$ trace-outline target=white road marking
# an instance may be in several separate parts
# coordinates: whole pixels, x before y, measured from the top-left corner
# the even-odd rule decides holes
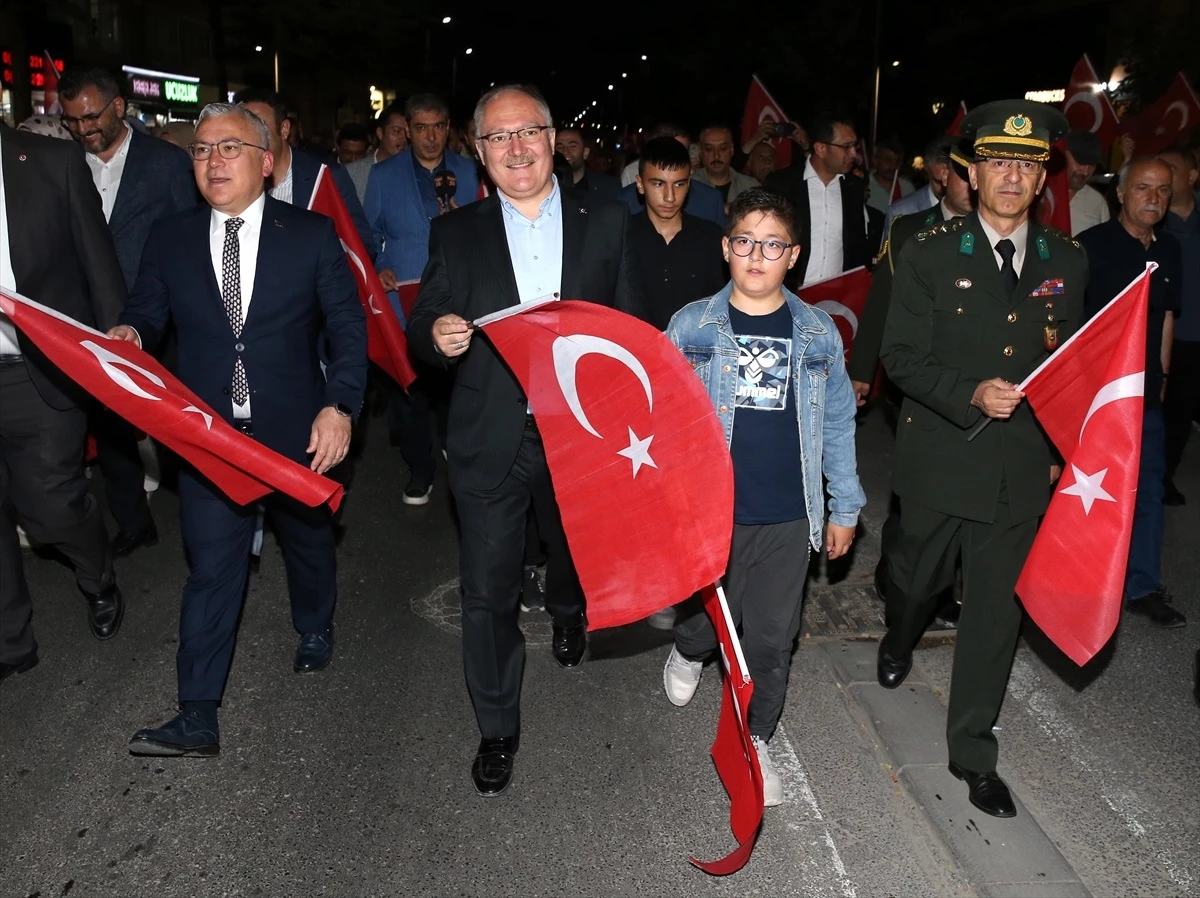
[[[1112,775],[1093,753],[1084,748],[1086,742],[1071,724],[1050,691],[1042,686],[1040,676],[1027,660],[1018,655],[1014,662],[1009,683],[1009,695],[1024,702],[1038,727],[1060,745],[1072,762],[1097,781],[1099,795],[1135,838],[1141,840],[1146,839],[1148,830],[1162,829],[1155,820],[1147,818],[1147,813],[1133,794],[1114,789]],[[1161,865],[1170,879],[1186,894],[1191,894],[1194,878],[1188,870],[1180,867],[1165,849],[1154,851],[1148,848],[1147,852]]]
[[[825,848],[824,856],[812,857],[806,865],[812,875],[805,880],[812,890],[805,894],[815,896],[837,895],[843,898],[857,898],[856,888],[849,876],[809,782],[806,771],[781,724],[770,741],[770,755],[784,786],[785,801],[781,807],[766,809],[766,816],[798,817],[802,819],[784,819],[790,831],[799,832],[817,823],[817,842]]]

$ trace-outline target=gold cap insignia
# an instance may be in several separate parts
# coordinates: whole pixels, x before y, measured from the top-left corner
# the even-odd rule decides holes
[[[1021,115],[1015,115],[1009,117],[1005,122],[1003,129],[1005,134],[1013,136],[1025,137],[1032,133],[1033,127],[1033,122],[1027,116]]]

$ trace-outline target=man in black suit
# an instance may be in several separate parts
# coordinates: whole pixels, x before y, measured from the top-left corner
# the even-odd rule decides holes
[[[795,237],[801,245],[801,255],[789,275],[788,286],[796,290],[800,285],[827,279],[869,263],[881,237],[882,214],[871,216],[866,206],[865,182],[849,176],[855,164],[858,140],[853,124],[846,119],[822,114],[811,127],[812,153],[807,159],[800,155],[788,168],[767,175],[764,186],[785,194],[796,207],[800,233]]]
[[[117,80],[104,69],[70,69],[60,77],[59,90],[63,122],[83,150],[111,232],[127,288],[133,286],[151,225],[162,216],[196,206],[199,199],[187,154],[176,146],[132,128],[125,120],[126,105]],[[111,412],[105,411],[94,417],[98,460],[102,470],[109,507],[119,530],[112,543],[115,557],[124,557],[140,546],[157,544],[157,533],[144,489],[145,468],[139,455],[137,431]]]
[[[463,648],[466,677],[482,738],[471,770],[475,788],[482,795],[500,794],[510,782],[520,734],[520,695],[525,645],[518,623],[526,513],[532,503],[547,552],[547,609],[553,620],[553,656],[563,668],[580,664],[586,647],[585,603],[566,542],[538,428],[518,382],[486,339],[475,339],[471,321],[492,312],[552,294],[603,303],[637,315],[640,309],[627,234],[627,214],[620,204],[588,199],[563,189],[551,172],[555,133],[549,109],[535,88],[512,86],[495,87],[481,98],[475,109],[477,148],[497,191],[484,199],[432,221],[428,260],[407,334],[414,351],[430,363],[458,367],[449,413],[447,445],[450,483],[461,524],[461,557]]]
[[[365,321],[357,289],[330,219],[278,202],[263,194],[273,161],[266,125],[245,107],[211,103],[202,111],[191,150],[197,184],[208,205],[162,219],[151,229],[137,282],[119,324],[108,335],[153,348],[172,319],[179,335],[178,378],[237,429],[283,455],[322,474],[344,459],[365,388],[367,364]],[[214,756],[220,751],[217,711],[229,669],[246,583],[257,507],[237,505],[198,472],[185,465],[179,477],[181,528],[190,572],[183,590],[177,667],[180,714],[161,727],[137,731],[130,744],[132,754],[163,756]],[[335,542],[327,508],[312,509],[276,493],[266,500],[279,538],[288,579],[293,624],[301,635],[293,666],[297,672],[317,672],[331,661],[336,583]],[[317,353],[319,337],[327,342],[324,374]]]
[[[38,543],[56,546],[74,565],[77,582],[88,602],[88,623],[95,638],[108,639],[117,633],[123,613],[122,598],[113,573],[111,553],[100,511],[89,491],[82,467],[87,430],[84,395],[0,312],[0,679],[29,669],[37,663],[37,644],[31,628],[32,609],[16,528],[18,521]],[[86,324],[105,328],[114,323],[125,299],[125,287],[100,203],[79,150],[65,141],[14,131],[0,122],[0,284]]]
[[[594,199],[613,199],[621,187],[618,179],[602,171],[589,169],[586,162],[590,157],[591,147],[586,144],[582,132],[575,128],[563,128],[556,132],[555,151],[563,157],[571,172],[571,183],[576,191]]]

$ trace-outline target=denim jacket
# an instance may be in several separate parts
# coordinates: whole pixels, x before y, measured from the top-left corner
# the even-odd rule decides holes
[[[806,511],[810,526],[810,542],[815,551],[822,546],[825,519],[821,472],[828,482],[830,522],[841,526],[854,527],[866,499],[856,472],[855,435],[856,402],[844,362],[844,348],[838,331],[829,315],[810,306],[785,288],[784,293],[793,322],[792,337],[793,345],[791,378],[798,415]],[[738,350],[729,317],[730,284],[710,298],[690,303],[674,315],[666,331],[670,340],[685,356],[706,387],[721,422],[728,446],[732,439],[738,366]]]

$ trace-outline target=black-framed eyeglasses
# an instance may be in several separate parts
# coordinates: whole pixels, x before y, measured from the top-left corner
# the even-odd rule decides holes
[[[241,155],[243,147],[250,146],[264,151],[269,148],[235,139],[224,139],[215,144],[203,143],[194,143],[187,146],[188,151],[194,161],[205,161],[209,159],[215,145],[221,158],[228,159],[235,159]]]
[[[747,257],[751,255],[755,246],[759,246],[764,259],[770,261],[778,260],[791,248],[797,244],[770,239],[766,240],[753,240],[744,236],[734,236],[729,239],[730,248],[734,254],[740,257]]]
[[[76,128],[81,125],[85,125],[90,127],[96,124],[104,113],[115,101],[118,97],[114,96],[102,108],[99,112],[78,117],[66,115],[60,115],[60,121],[65,128],[72,129]]]
[[[819,142],[824,143],[828,146],[835,147],[847,151],[857,148],[857,142],[854,142],[842,144],[838,143],[821,141],[816,141]]]
[[[515,136],[523,142],[529,142],[537,140],[544,131],[551,129],[552,125],[544,126],[529,126],[513,131],[500,131],[482,135],[478,139],[490,146],[498,148],[507,147]]]

